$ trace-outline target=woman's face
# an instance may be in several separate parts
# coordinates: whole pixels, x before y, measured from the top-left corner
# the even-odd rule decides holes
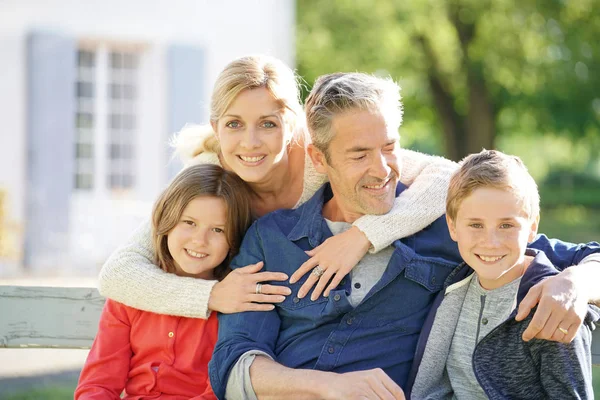
[[[287,158],[286,141],[291,135],[284,120],[281,104],[277,102],[266,88],[256,88],[241,92],[218,122],[215,130],[220,143],[223,160],[228,167],[245,181],[251,183],[258,183],[268,181],[274,168],[283,160]]]

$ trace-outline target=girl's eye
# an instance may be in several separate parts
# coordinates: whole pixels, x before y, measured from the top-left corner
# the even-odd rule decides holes
[[[238,121],[237,121],[233,120],[235,121],[230,121],[225,124],[225,126],[232,129],[236,129],[241,127],[241,123]]]
[[[213,228],[213,232],[219,233],[223,233],[224,231],[223,229],[219,228]]]

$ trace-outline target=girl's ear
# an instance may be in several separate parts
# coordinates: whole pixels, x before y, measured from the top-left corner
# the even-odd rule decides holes
[[[540,215],[538,214],[535,219],[534,218],[531,222],[530,233],[528,239],[528,243],[529,243],[533,242],[537,234],[540,219]]]
[[[324,154],[311,143],[307,147],[307,152],[309,155],[317,172],[323,174],[327,174],[327,166],[328,166],[326,158]]]
[[[453,241],[457,242],[456,227],[454,222],[446,213],[446,220],[450,235]]]

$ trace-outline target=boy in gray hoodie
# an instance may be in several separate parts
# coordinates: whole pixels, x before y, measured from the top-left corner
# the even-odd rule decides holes
[[[582,399],[593,398],[591,366],[591,331],[600,314],[598,308],[590,305],[585,321],[572,342],[567,344],[536,339],[526,342],[521,337],[532,316],[522,321],[515,321],[518,305],[529,289],[541,280],[558,273],[543,252],[526,248],[536,235],[539,221],[539,196],[536,184],[519,158],[494,151],[484,151],[467,157],[451,181],[447,199],[447,221],[452,239],[457,242],[464,263],[449,276],[446,287],[432,308],[419,342],[426,343],[423,353],[415,356],[416,377],[408,388],[413,399]],[[559,326],[554,336],[565,335],[577,327]],[[584,252],[577,257],[586,257]]]

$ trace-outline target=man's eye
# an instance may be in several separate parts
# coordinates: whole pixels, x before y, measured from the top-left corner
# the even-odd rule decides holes
[[[362,156],[353,157],[350,159],[357,161],[358,161],[362,160],[366,158],[366,155],[360,155]]]
[[[230,121],[226,123],[225,126],[232,129],[236,129],[241,127],[241,123],[238,121]]]

